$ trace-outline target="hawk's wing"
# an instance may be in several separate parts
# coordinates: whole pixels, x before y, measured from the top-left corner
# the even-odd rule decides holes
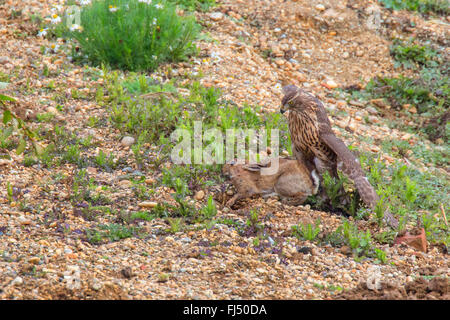
[[[365,175],[358,160],[348,148],[343,141],[338,138],[332,133],[321,134],[322,141],[330,147],[337,155],[340,169],[346,175],[353,181],[364,203],[373,210],[379,201],[379,197]],[[397,228],[398,224],[397,220],[387,209],[384,213],[385,220],[392,228]]]
[[[328,133],[321,135],[321,140],[331,148],[336,154],[338,159],[337,161],[343,163],[339,167],[344,174],[354,181],[356,187],[362,199],[372,210],[376,205],[379,199],[377,194],[372,186],[369,182],[364,173],[358,160],[345,144],[344,142],[331,133]]]

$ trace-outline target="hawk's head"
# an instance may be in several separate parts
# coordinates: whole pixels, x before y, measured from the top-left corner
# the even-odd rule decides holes
[[[280,112],[284,113],[289,110],[293,110],[297,109],[299,111],[310,106],[315,99],[312,95],[294,85],[288,85],[284,87],[283,86],[282,90],[284,94],[281,105]]]

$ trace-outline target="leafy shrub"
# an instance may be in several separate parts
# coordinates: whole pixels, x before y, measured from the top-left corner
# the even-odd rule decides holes
[[[117,241],[134,236],[142,235],[138,227],[121,225],[112,223],[113,224],[99,224],[98,228],[86,229],[85,232],[88,241],[93,244],[98,244],[106,242],[109,240],[110,242]]]
[[[2,121],[0,124],[0,148],[8,148],[13,146],[12,140],[13,132],[19,136],[19,140],[16,146],[15,145],[17,155],[23,153],[27,145],[27,140],[29,144],[31,144],[36,154],[42,154],[44,149],[36,140],[37,138],[37,134],[29,128],[28,124],[21,118],[17,116],[13,110],[8,104],[17,101],[13,98],[2,94],[0,94],[0,111],[2,111]]]
[[[320,219],[318,219],[315,224],[315,226],[314,227],[311,223],[305,224],[300,224],[292,227],[293,235],[301,239],[306,240],[312,241],[316,239],[321,230],[320,229]]]
[[[353,254],[355,258],[368,256],[373,257],[379,257],[381,256],[380,252],[375,252],[375,247],[373,246],[371,234],[369,230],[363,231],[359,231],[357,225],[354,224],[347,220],[345,220],[334,232],[327,235],[326,241],[334,245],[345,245],[349,246],[352,250]]]
[[[95,64],[99,65],[103,63],[115,68],[130,70],[154,70],[159,64],[170,61],[179,61],[196,52],[196,48],[193,42],[199,31],[199,27],[195,22],[195,18],[191,16],[182,17],[177,15],[173,4],[165,2],[155,2],[150,4],[136,0],[94,0],[92,4],[82,7],[81,14],[81,29],[66,30],[65,37],[76,40],[76,46],[73,46],[72,55],[75,60],[79,60],[85,57]]]
[[[400,39],[395,39],[392,46],[390,48],[391,54],[396,61],[396,65],[401,65],[406,68],[416,68],[416,64],[421,66],[434,67],[438,66],[438,61],[436,61],[437,52],[433,50],[427,46],[422,46],[415,44],[414,45],[412,40],[405,42]]]
[[[448,15],[450,12],[449,6],[447,0],[380,0],[380,2],[384,4],[385,7],[389,9],[400,10],[404,9],[412,11],[416,11],[424,13],[432,12],[444,15]]]
[[[211,7],[215,5],[215,0],[167,0],[170,2],[178,4],[181,8],[189,10],[198,10],[205,11],[209,9]]]

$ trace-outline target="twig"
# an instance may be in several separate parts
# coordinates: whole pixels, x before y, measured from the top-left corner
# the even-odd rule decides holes
[[[443,205],[441,202],[440,206],[441,212],[443,216],[445,225],[448,226],[448,224],[446,216]]]
[[[150,92],[152,93],[147,93],[139,96],[142,98],[151,98],[149,99],[156,98],[161,96],[165,96],[169,98],[174,98],[174,94],[170,92]]]

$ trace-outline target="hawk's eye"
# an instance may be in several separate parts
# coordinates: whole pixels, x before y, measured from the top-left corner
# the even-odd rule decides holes
[[[289,101],[289,105],[292,106],[294,105],[294,103],[291,99],[291,101]]]

